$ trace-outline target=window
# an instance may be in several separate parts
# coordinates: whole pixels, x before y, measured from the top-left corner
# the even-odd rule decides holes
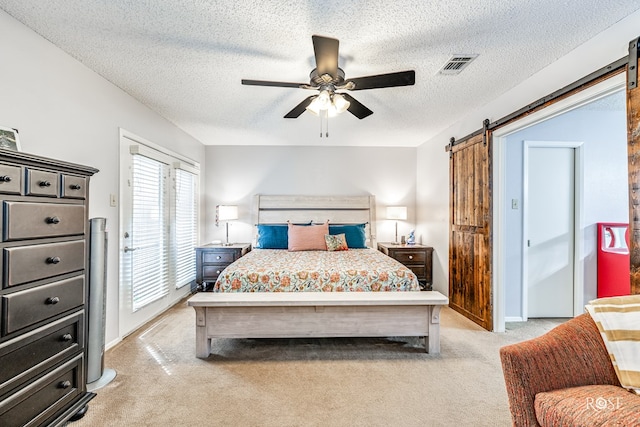
[[[194,249],[197,241],[197,220],[196,175],[187,171],[180,169],[175,169],[175,225],[176,287],[179,288],[188,284],[195,280],[196,272],[196,265]]]
[[[163,163],[135,153],[133,157],[132,190],[132,223],[131,238],[132,246],[129,250],[132,254],[131,264],[132,280],[132,303],[134,311],[168,294],[169,251],[167,222],[169,217],[166,207],[166,188],[164,176],[166,167]]]

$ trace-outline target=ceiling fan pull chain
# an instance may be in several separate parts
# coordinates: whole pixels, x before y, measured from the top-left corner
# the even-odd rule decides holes
[[[320,138],[322,138],[323,134],[323,128],[322,124],[323,122],[322,117],[322,113],[321,111],[319,115],[320,117]]]
[[[328,130],[329,125],[329,121],[328,110],[326,110],[326,133],[325,135],[328,139],[329,135]]]

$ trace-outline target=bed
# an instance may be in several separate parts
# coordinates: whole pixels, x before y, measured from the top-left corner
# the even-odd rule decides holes
[[[300,251],[292,252],[282,249],[258,249],[253,250],[226,268],[220,275],[213,288],[213,292],[378,292],[401,291],[419,291],[419,285],[415,274],[408,268],[391,258],[376,250],[369,248],[340,251]]]
[[[285,196],[257,195],[254,201],[254,217],[257,233],[255,241],[258,247],[226,268],[215,283],[213,292],[197,293],[187,303],[196,310],[196,356],[202,358],[208,357],[211,351],[211,339],[218,338],[339,337],[344,336],[379,337],[384,336],[425,336],[425,347],[428,353],[439,353],[439,315],[441,306],[449,303],[447,297],[435,291],[421,291],[416,277],[410,269],[375,249],[375,196]],[[265,247],[264,230],[270,230],[272,241]],[[325,241],[324,249],[308,250],[319,244],[320,234]],[[283,248],[283,226],[289,231]]]

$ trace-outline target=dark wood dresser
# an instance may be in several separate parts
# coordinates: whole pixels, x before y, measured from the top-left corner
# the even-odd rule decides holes
[[[64,425],[69,419],[83,415],[94,394],[86,391],[87,300],[88,288],[88,193],[90,176],[96,173],[97,169],[27,154],[0,149],[0,219],[2,226],[0,268],[2,272],[0,330],[0,425],[4,427],[17,426]]]
[[[378,243],[378,250],[382,252],[390,257],[395,259],[412,270],[417,277],[421,285],[422,290],[432,290],[433,281],[432,276],[432,260],[433,248],[431,247],[416,244],[414,245],[406,245],[390,243]]]
[[[230,245],[210,244],[198,247],[196,247],[196,276],[197,290],[202,291],[207,291],[211,290],[221,272],[230,264],[250,251],[251,251],[251,244],[247,243],[238,243]]]

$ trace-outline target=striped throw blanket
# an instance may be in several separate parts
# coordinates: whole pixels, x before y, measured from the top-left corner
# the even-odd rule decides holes
[[[609,354],[621,385],[625,388],[640,395],[640,295],[632,295],[631,296],[604,298],[590,301],[586,308],[597,325]]]

